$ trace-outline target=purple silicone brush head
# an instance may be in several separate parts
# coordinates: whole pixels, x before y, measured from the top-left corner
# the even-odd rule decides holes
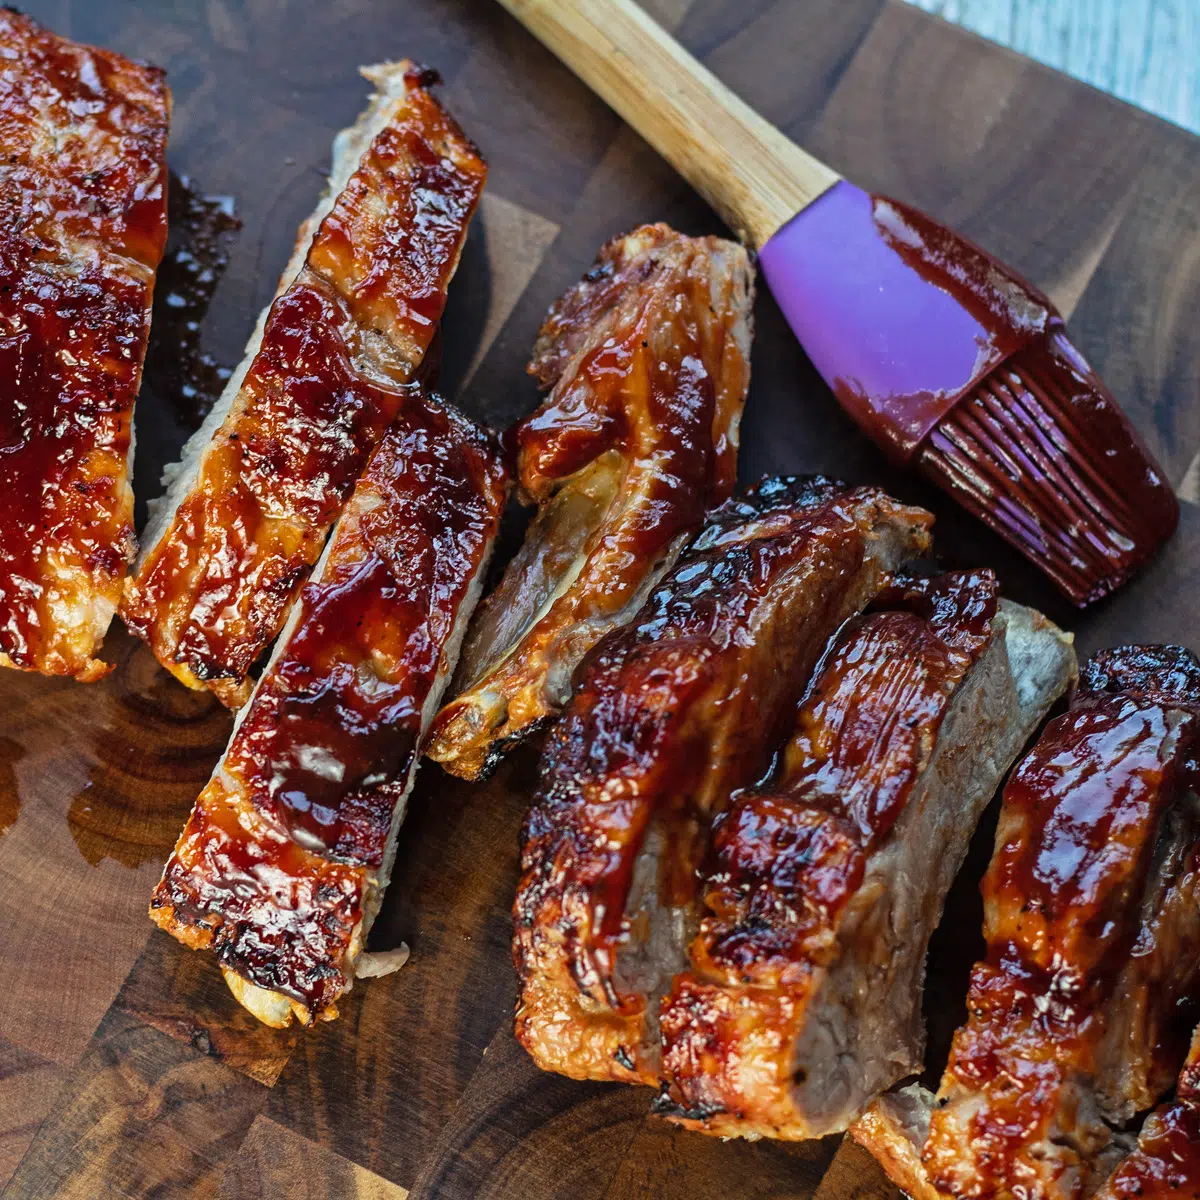
[[[764,274],[796,334],[845,409],[895,462],[916,467],[1029,557],[1077,604],[1086,604],[1110,592],[1136,571],[1175,528],[1179,504],[1163,473],[1102,382],[1067,340],[1062,319],[1044,295],[978,247],[917,211],[840,181],[770,238],[759,253]]]
[[[1087,604],[1119,586],[1149,558],[1178,522],[1178,503],[1166,479],[1106,388],[1066,339],[1062,319],[1044,295],[980,249],[922,213],[851,186],[761,118],[654,23],[633,0],[500,0],[686,177],[744,240],[758,249],[765,277],[795,332],[846,410],[896,462],[914,466],[1028,556],[1077,604]]]

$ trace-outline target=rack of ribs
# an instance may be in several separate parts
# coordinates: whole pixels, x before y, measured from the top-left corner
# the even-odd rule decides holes
[[[55,36],[12,9],[0,9],[0,141],[5,149],[0,179],[0,371],[7,382],[0,423],[0,665],[93,681],[110,670],[95,655],[111,622],[135,548],[131,472],[133,414],[147,342],[153,286],[166,239],[166,147],[171,99],[161,70]]]
[[[190,687],[208,687],[232,708],[246,701],[251,667],[278,634],[290,603],[312,568],[367,459],[404,403],[405,387],[416,379],[442,316],[445,299],[487,171],[477,151],[427,89],[437,76],[406,61],[364,70],[378,91],[356,125],[337,137],[329,189],[316,213],[304,224],[277,295],[250,341],[245,358],[209,417],[187,446],[144,535],[144,550],[126,589],[120,613],[128,626],[149,643],[160,663]]]
[[[414,386],[405,393],[400,414],[372,454],[313,577],[296,602],[273,654],[206,789],[201,793],[152,899],[151,917],[186,946],[214,951],[235,997],[265,1023],[276,1026],[336,1017],[338,997],[377,964],[359,957],[391,874],[398,832],[426,731],[448,681],[479,590],[506,496],[507,479],[494,438]]]
[[[541,1067],[575,1077],[656,1084],[659,1076],[658,998],[683,968],[693,921],[695,872],[703,857],[709,825],[734,791],[761,779],[817,660],[835,629],[869,602],[901,563],[928,549],[930,514],[898,504],[876,488],[848,488],[819,478],[811,480],[770,480],[718,509],[630,623],[601,639],[579,668],[576,692],[546,740],[537,797],[523,829],[522,872],[514,907],[514,959],[521,987],[516,1018],[517,1037]]]
[[[663,1085],[655,1110],[677,1122],[709,1134],[802,1140],[845,1130],[877,1094],[920,1069],[925,1048],[921,1007],[927,946],[980,816],[1031,734],[1076,673],[1071,641],[1032,610],[1001,601],[990,570],[907,579],[883,591],[867,613],[847,621],[823,657],[769,788],[741,792],[715,823],[699,932],[690,949],[691,969],[677,976],[661,1011]]]
[[[642,227],[605,245],[594,267],[552,307],[537,340],[529,370],[549,394],[542,406],[514,428],[521,491],[539,507],[524,544],[474,623],[451,694],[455,697],[439,716],[428,753],[449,771],[466,779],[485,776],[508,746],[548,722],[567,703],[574,669],[602,636],[631,618],[713,506],[728,498],[735,482],[739,422],[748,387],[754,272],[744,248],[719,238],[686,238],[661,224]]]
[[[1172,1086],[1185,1054],[1188,1030],[1180,1020],[1200,996],[1200,810],[1195,769],[1200,741],[1200,660],[1178,647],[1128,646],[1092,658],[1068,711],[1052,723],[1006,785],[995,851],[983,884],[987,957],[972,971],[967,1020],[956,1035],[937,1097],[914,1084],[877,1102],[853,1131],[911,1196],[1075,1200],[1092,1195],[1130,1146],[1129,1124]]]

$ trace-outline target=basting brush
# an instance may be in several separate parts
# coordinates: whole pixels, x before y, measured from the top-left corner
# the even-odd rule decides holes
[[[898,465],[914,467],[1025,554],[1077,605],[1087,604],[1111,592],[1143,565],[1178,523],[1178,502],[1164,474],[1104,384],[1067,339],[1062,316],[1039,290],[965,238],[907,205],[860,190],[790,141],[717,80],[630,0],[499,0],[680,172],[758,255],[765,279],[809,356],[849,415]]]

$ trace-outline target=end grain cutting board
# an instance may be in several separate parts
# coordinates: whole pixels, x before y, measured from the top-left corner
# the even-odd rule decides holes
[[[356,988],[339,1021],[309,1033],[264,1030],[233,1003],[212,963],[152,929],[144,910],[159,868],[228,735],[231,717],[206,695],[188,694],[117,628],[105,648],[117,671],[95,687],[4,673],[0,681],[0,1179],[4,1197],[211,1196],[599,1198],[894,1195],[869,1160],[835,1138],[805,1145],[722,1143],[646,1120],[646,1093],[540,1075],[512,1041],[508,911],[516,875],[516,835],[532,782],[533,755],[517,756],[489,784],[473,788],[424,765],[375,945],[409,941],[413,959],[398,975]],[[743,432],[742,475],[815,470],[882,484],[938,513],[938,545],[947,563],[996,565],[1007,591],[1077,630],[1081,652],[1124,640],[1200,640],[1200,140],[890,0],[653,0],[655,15],[764,115],[860,184],[922,205],[1018,267],[1072,313],[1075,341],[1102,371],[1186,500],[1180,533],[1140,581],[1079,619],[997,540],[914,480],[897,478],[826,393],[767,295],[760,295],[753,384]],[[199,335],[205,351],[232,365],[322,184],[331,135],[355,116],[367,91],[356,65],[408,54],[442,71],[447,102],[491,162],[491,179],[446,314],[443,388],[471,413],[503,427],[535,401],[523,367],[541,313],[614,232],[662,218],[690,233],[717,231],[717,219],[637,138],[489,0],[24,0],[29,12],[58,31],[164,65],[176,98],[170,164],[202,191],[234,195],[243,224]],[[935,948],[928,1002],[932,1059],[944,1054],[979,938],[978,876],[992,832],[986,821]],[[139,405],[139,510],[198,416],[175,385],[146,386]],[[171,361],[180,329],[157,319],[150,352]]]

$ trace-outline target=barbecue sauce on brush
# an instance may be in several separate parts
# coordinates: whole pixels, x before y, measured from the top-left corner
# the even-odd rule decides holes
[[[1179,508],[1170,484],[1105,386],[1069,342],[1061,316],[1041,292],[969,241],[904,203],[865,193],[842,180],[780,234],[780,248],[764,247],[763,268],[815,364],[849,414],[896,464],[915,467],[1030,558],[1076,605],[1088,604],[1118,587],[1146,562],[1177,524]]]
[[[365,877],[381,867],[393,814],[417,751],[422,712],[465,594],[498,525],[507,481],[494,440],[457,413],[427,399],[416,388],[406,391],[401,415],[373,454],[341,525],[322,579],[301,591],[298,619],[280,658],[269,667],[229,747],[223,770],[202,794],[155,896],[154,907],[174,906],[177,918],[199,927],[218,926],[213,946],[225,965],[258,984],[304,1001],[314,1011],[344,988],[340,967],[353,929],[361,919]],[[239,817],[239,805],[249,802],[260,821]]]
[[[56,38],[13,11],[0,12],[5,68],[0,88],[0,369],[11,394],[0,410],[0,477],[4,530],[0,543],[0,650],[17,665],[95,677],[105,669],[68,644],[54,646],[54,560],[72,573],[63,583],[71,598],[90,605],[89,589],[115,598],[133,549],[132,493],[121,481],[129,451],[133,406],[148,334],[150,297],[166,237],[166,144],[168,95],[162,71]],[[62,143],[54,153],[47,149],[56,129]]]
[[[976,327],[950,337],[941,319],[937,323],[938,346],[976,346],[977,360],[963,375],[963,363],[950,368],[942,386],[903,397],[903,412],[894,397],[873,396],[868,409],[855,408],[851,396],[838,394],[880,444],[894,442],[896,429],[908,430],[903,455],[977,517],[1019,547],[1078,605],[1089,603],[1113,590],[1140,568],[1176,527],[1180,510],[1173,488],[1102,381],[1066,337],[1061,316],[1041,292],[959,236],[910,206],[874,197],[874,223],[880,237],[921,280],[945,292],[960,305],[958,318]],[[940,357],[922,346],[922,370]],[[965,379],[987,378],[964,395]]]
[[[486,169],[477,157],[465,165],[437,148],[466,141],[454,122],[429,95],[416,90],[408,95],[408,109],[379,134],[319,228],[298,278],[271,306],[260,349],[243,383],[246,410],[228,421],[208,449],[200,486],[178,507],[173,528],[139,572],[121,612],[126,622],[188,683],[229,681],[228,699],[241,702],[246,688],[238,686],[276,630],[292,595],[319,555],[325,536],[374,447],[395,417],[435,333],[464,231],[479,196]],[[416,68],[409,74],[409,86],[433,82],[432,74]],[[196,579],[196,547],[206,547],[205,570]]]

